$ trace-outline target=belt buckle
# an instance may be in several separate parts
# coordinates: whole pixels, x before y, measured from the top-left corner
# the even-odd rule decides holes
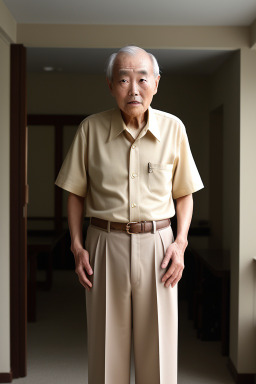
[[[133,221],[135,222],[131,221],[133,222],[128,222],[126,225],[126,230],[127,234],[137,234],[140,232],[132,232],[128,231],[130,230],[130,225],[133,223],[140,223],[136,221],[137,222]]]

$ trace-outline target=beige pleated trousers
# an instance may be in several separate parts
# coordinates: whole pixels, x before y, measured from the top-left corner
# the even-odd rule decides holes
[[[164,271],[161,267],[161,263],[167,248],[173,241],[173,235],[171,227],[164,228],[154,233],[136,234],[131,235],[124,232],[114,231],[109,232],[90,225],[88,229],[85,246],[89,253],[91,263],[94,273],[91,279],[93,286],[90,291],[86,291],[87,324],[88,340],[88,384],[130,384],[131,339],[133,335],[135,375],[135,384],[177,384],[177,286],[166,288],[161,281]]]

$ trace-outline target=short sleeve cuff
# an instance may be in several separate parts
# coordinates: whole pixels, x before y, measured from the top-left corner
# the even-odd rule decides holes
[[[82,197],[86,197],[86,189],[76,186],[66,181],[61,181],[58,177],[56,181],[55,180],[55,185],[56,185],[61,188],[67,191]]]
[[[203,182],[199,184],[195,185],[192,187],[190,187],[182,189],[179,190],[174,193],[173,194],[173,199],[177,199],[177,198],[185,196],[196,192],[204,188]]]

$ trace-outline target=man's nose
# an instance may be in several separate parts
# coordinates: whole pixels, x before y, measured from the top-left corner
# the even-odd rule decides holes
[[[131,82],[130,88],[129,92],[131,96],[135,96],[138,95],[138,86],[136,82],[134,81],[135,82]]]

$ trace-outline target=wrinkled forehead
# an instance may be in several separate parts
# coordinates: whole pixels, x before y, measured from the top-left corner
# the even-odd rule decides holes
[[[142,50],[140,51],[134,55],[127,53],[120,53],[117,55],[114,63],[113,72],[117,74],[124,71],[133,71],[142,73],[143,72],[150,74],[153,74],[153,65],[152,61],[149,56],[145,51]]]

